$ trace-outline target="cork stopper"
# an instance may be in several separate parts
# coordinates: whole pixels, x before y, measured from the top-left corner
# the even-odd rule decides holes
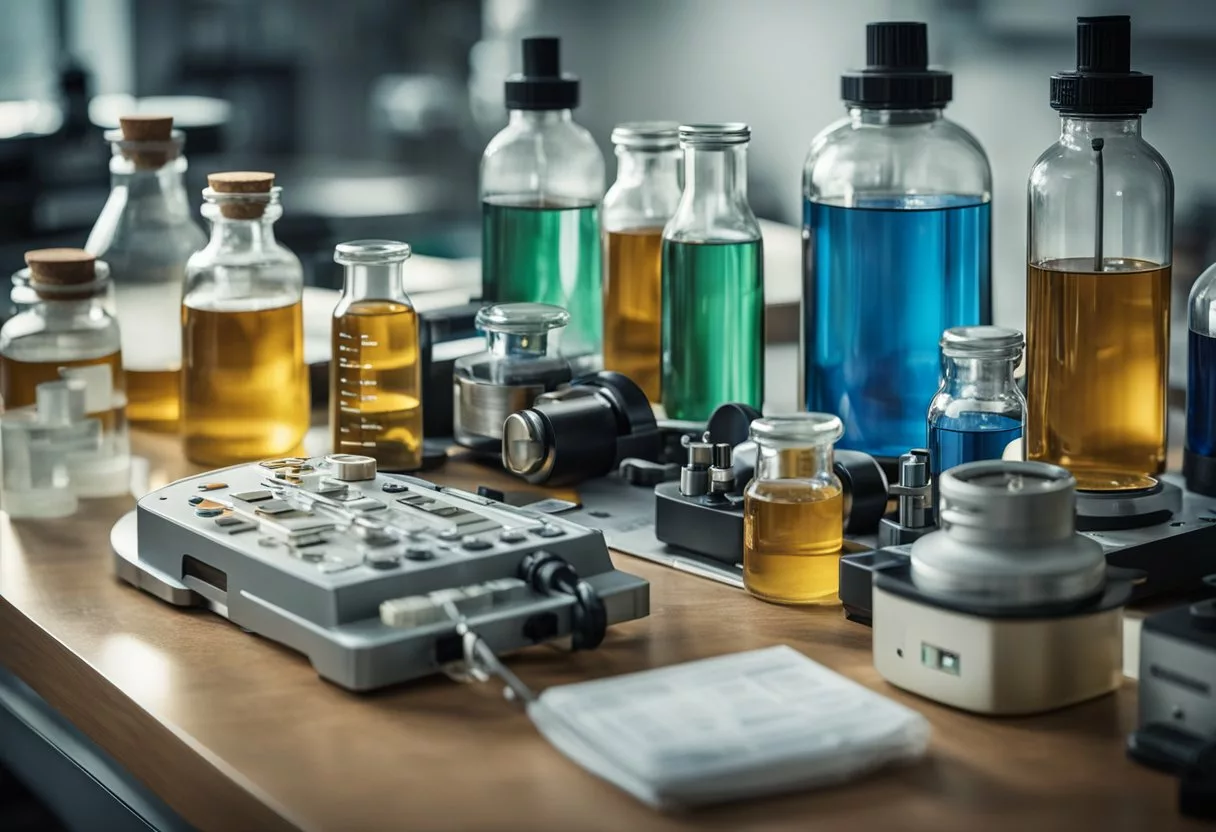
[[[30,270],[30,284],[40,298],[69,299],[80,299],[90,297],[94,294],[93,284],[96,279],[95,256],[84,250],[71,248],[49,248],[25,252],[25,261]],[[78,292],[70,291],[73,286],[88,287]]]
[[[259,198],[270,194],[274,184],[274,174],[269,172],[236,171],[215,173],[208,175],[208,185],[215,194],[224,195],[251,195],[253,199],[218,199],[222,216],[231,219],[256,219],[262,216],[269,199]]]
[[[172,136],[173,119],[169,116],[145,114],[135,114],[120,117],[119,121],[124,142],[169,143]],[[171,156],[167,149],[123,149],[123,156],[133,161],[137,169],[154,169],[164,166]]]

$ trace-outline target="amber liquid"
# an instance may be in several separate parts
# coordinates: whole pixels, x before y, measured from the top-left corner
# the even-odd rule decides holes
[[[1151,486],[1151,476],[1164,470],[1166,450],[1166,405],[1171,267],[1135,260],[1106,260],[1106,271],[1093,272],[1091,260],[1069,259],[1028,266],[1027,339],[1027,458],[1057,464],[1070,469],[1082,490],[1127,490]]]
[[[406,304],[384,301],[364,301],[352,304],[347,311],[333,321],[330,396],[330,419],[334,452],[373,456],[381,470],[415,470],[421,467],[422,449],[421,369],[419,359],[419,334],[417,313]]]
[[[138,371],[127,369],[126,373],[128,402],[127,413],[131,422],[152,430],[175,430],[179,421],[181,374],[180,370]]]
[[[307,372],[303,357],[303,330],[301,302],[276,308],[236,311],[183,307],[182,432],[186,456],[195,463],[216,466],[291,454],[297,450],[309,426],[309,393]]]
[[[603,353],[605,369],[622,373],[637,383],[653,403],[661,400],[661,319],[662,284],[661,275],[662,227],[606,232],[606,266],[604,274],[604,330]]]
[[[110,399],[117,403],[123,401],[124,379],[120,351],[106,355],[88,359],[48,362],[25,362],[0,355],[0,410],[18,408],[36,404],[36,388],[40,384],[61,379],[59,368],[76,368],[106,365],[110,366],[113,394]],[[124,419],[124,408],[120,405],[108,409],[88,413],[91,417],[100,419],[104,430],[111,433]]]
[[[744,522],[744,584],[748,591],[764,600],[788,604],[834,604],[838,602],[840,552],[843,541],[843,496],[838,486],[813,488],[802,480],[773,480],[754,484],[745,497]]]

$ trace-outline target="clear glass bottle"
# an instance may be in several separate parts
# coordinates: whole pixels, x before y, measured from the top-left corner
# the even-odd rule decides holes
[[[684,188],[676,212],[664,229],[662,248],[662,402],[668,419],[705,421],[716,407],[725,402],[741,402],[760,409],[764,391],[764,296],[763,249],[760,228],[748,202],[746,155],[751,129],[743,123],[682,125],[678,133],[684,153]]]
[[[678,125],[673,122],[637,122],[618,125],[611,134],[618,162],[617,179],[604,198],[602,213],[604,260],[603,368],[624,374],[639,385],[653,404],[660,401],[661,366],[662,234],[680,199],[682,155],[678,140]]]
[[[588,131],[573,121],[571,112],[579,103],[579,80],[561,72],[558,38],[530,38],[523,41],[523,74],[510,76],[505,83],[509,123],[488,145],[481,160],[480,180],[483,220],[483,299],[489,302],[535,302],[560,306],[570,313],[570,325],[563,339],[563,351],[569,358],[582,357],[589,367],[598,362],[601,339],[602,312],[599,207],[604,192],[605,166],[602,154]]]
[[[210,174],[201,213],[212,222],[211,241],[188,261],[182,313],[183,325],[182,431],[186,456],[195,463],[217,466],[286,455],[296,451],[309,425],[309,381],[303,356],[302,269],[299,259],[275,240],[273,224],[281,215],[280,192],[271,173],[237,172]]]
[[[930,405],[927,417],[930,471],[935,483],[940,473],[967,462],[1003,458],[1009,445],[1022,438],[1026,413],[1026,400],[1015,381],[1014,372],[1022,357],[1025,337],[1019,331],[995,326],[954,327],[943,333],[940,341],[942,374],[940,386]]]
[[[120,118],[121,128],[104,134],[112,146],[111,193],[89,236],[85,248],[110,265],[113,279],[114,309],[122,326],[124,368],[127,375],[128,415],[133,423],[149,428],[176,429],[179,416],[181,353],[181,327],[180,306],[187,259],[206,244],[206,235],[192,217],[183,181],[187,165],[182,131],[172,129],[171,117],[139,115]]]
[[[946,328],[990,323],[990,225],[991,171],[984,150],[968,131],[943,116],[952,95],[952,74],[928,67],[927,27],[921,22],[867,24],[867,68],[842,76],[842,92],[849,114],[814,137],[804,167],[804,276],[801,379],[806,409],[839,413],[846,429],[840,447],[893,458],[924,441],[924,402],[938,379],[937,340]]]
[[[387,240],[362,240],[338,244],[333,258],[346,269],[342,293],[333,314],[330,372],[330,422],[334,452],[375,457],[379,471],[410,471],[422,467],[423,420],[421,398],[421,372],[418,315],[404,289],[404,264],[412,253],[409,244]]]
[[[458,358],[454,366],[454,439],[458,444],[488,455],[500,456],[504,422],[510,414],[531,407],[539,395],[555,390],[569,382],[573,375],[569,361],[559,354],[559,331],[569,323],[570,315],[562,308],[545,304],[516,303],[488,306],[480,309],[475,319],[477,328],[486,334],[487,352]]]
[[[843,543],[844,507],[842,484],[834,472],[833,448],[844,432],[840,418],[824,413],[802,413],[786,416],[761,418],[752,422],[749,435],[758,447],[755,474],[745,491],[744,518],[744,585],[750,593],[767,601],[789,604],[834,604],[838,602],[840,551]]]
[[[1141,116],[1152,104],[1152,77],[1130,71],[1130,20],[1126,17],[1078,18],[1076,71],[1053,75],[1051,106],[1061,113],[1061,137],[1038,158],[1029,176],[1027,315],[1027,458],[1064,466],[1076,477],[1079,490],[1133,490],[1151,486],[1165,465],[1167,386],[1174,188],[1172,174],[1163,157],[1141,137]]]
[[[1183,470],[1188,490],[1209,496],[1216,496],[1216,264],[1203,272],[1192,287],[1188,304],[1188,373],[1186,429]]]

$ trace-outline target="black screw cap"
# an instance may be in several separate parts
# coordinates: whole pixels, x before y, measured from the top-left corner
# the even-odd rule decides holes
[[[923,109],[943,106],[952,99],[952,74],[928,67],[927,25],[919,22],[879,22],[867,24],[867,68],[845,73],[841,79],[842,98],[847,104],[874,109]]]
[[[509,76],[505,83],[505,102],[508,109],[541,111],[571,109],[577,107],[579,102],[579,81],[576,76],[562,73],[560,67],[560,40],[555,37],[533,37],[522,40],[523,64],[523,73]]]
[[[1051,107],[1064,114],[1103,116],[1132,116],[1142,114],[1151,108],[1153,99],[1153,76],[1131,71],[1131,28],[1129,16],[1102,16],[1098,17],[1077,17],[1076,71],[1053,74],[1050,84]]]

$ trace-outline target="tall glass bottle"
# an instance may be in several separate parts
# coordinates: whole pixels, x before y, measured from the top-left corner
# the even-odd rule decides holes
[[[1082,490],[1131,490],[1150,486],[1165,464],[1167,374],[1174,187],[1166,160],[1141,137],[1141,116],[1152,104],[1152,77],[1130,71],[1130,19],[1126,17],[1082,17],[1077,25],[1077,70],[1052,76],[1051,106],[1061,113],[1061,137],[1036,161],[1029,178],[1027,333],[1027,458],[1068,467]]]
[[[188,261],[183,309],[182,431],[186,456],[195,463],[218,466],[284,455],[296,451],[309,425],[309,382],[303,356],[302,268],[298,257],[274,240],[273,223],[281,216],[280,189],[273,186],[274,175],[257,171],[210,174],[202,212],[212,223],[211,241]]]
[[[952,75],[928,67],[927,28],[922,22],[867,24],[867,68],[842,76],[842,93],[849,115],[821,132],[812,142],[804,168],[803,390],[806,409],[840,414],[845,428],[840,447],[893,458],[924,442],[925,404],[938,384],[938,338],[947,328],[990,323],[990,220],[991,174],[986,154],[972,134],[943,116],[952,95]]]
[[[523,74],[509,77],[505,85],[509,123],[488,145],[481,160],[480,187],[483,218],[483,299],[489,302],[537,302],[560,306],[569,312],[572,320],[561,343],[566,356],[594,356],[590,363],[598,363],[602,316],[599,205],[604,192],[605,167],[603,157],[588,131],[573,121],[571,112],[579,103],[579,82],[574,76],[561,73],[558,38],[530,38],[523,41]]]
[[[659,402],[661,374],[661,245],[664,226],[675,212],[681,194],[680,177],[682,159],[678,139],[678,125],[671,122],[640,122],[621,124],[611,133],[618,161],[617,179],[604,198],[602,219],[604,244],[604,321],[603,368],[627,375],[641,387],[653,404]]]
[[[670,419],[704,421],[723,402],[740,402],[762,408],[764,388],[764,293],[762,240],[759,226],[747,200],[746,152],[751,132],[745,123],[684,125],[678,131],[684,154],[684,190],[674,215],[664,229],[662,248],[662,403]]]
[[[364,240],[338,244],[333,259],[346,268],[342,294],[333,313],[330,373],[330,424],[334,452],[375,457],[379,470],[396,471],[417,470],[422,464],[422,414],[418,316],[403,288],[404,264],[412,253],[409,244],[386,240]]]
[[[206,245],[206,236],[191,215],[183,179],[188,164],[182,153],[184,135],[173,128],[170,116],[137,115],[120,118],[121,129],[106,132],[105,137],[112,144],[111,193],[89,236],[84,248],[109,264],[112,271],[114,302],[123,337],[123,360],[127,378],[128,414],[132,422],[149,428],[172,429],[178,426],[181,358],[181,328],[180,307],[186,263],[191,254]]]
[[[1188,335],[1188,372],[1186,434],[1183,469],[1188,489],[1209,496],[1216,496],[1216,265],[1212,265],[1200,276],[1191,290],[1188,307],[1189,330]]]

